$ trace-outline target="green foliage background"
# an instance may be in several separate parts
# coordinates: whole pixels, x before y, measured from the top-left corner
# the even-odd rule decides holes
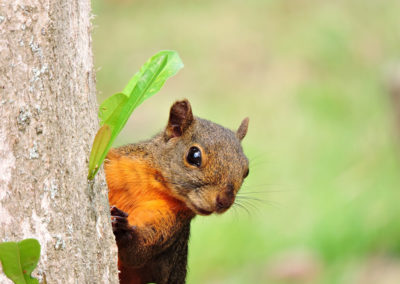
[[[121,144],[149,138],[166,125],[170,105],[177,99],[185,97],[191,101],[195,114],[235,129],[246,115],[250,117],[249,133],[242,143],[250,159],[250,174],[241,191],[262,201],[243,202],[249,212],[238,207],[221,216],[199,217],[194,221],[190,246],[188,283],[287,283],[285,279],[272,278],[274,263],[286,253],[301,251],[314,256],[317,273],[309,280],[295,280],[289,283],[355,283],[362,268],[378,255],[395,261],[400,255],[400,152],[392,106],[385,84],[385,74],[400,57],[399,1],[348,0],[328,1],[306,0],[193,1],[175,0],[109,0],[93,2],[95,18],[94,45],[99,102],[119,91],[147,58],[161,49],[177,49],[186,67],[170,80],[159,94],[143,103],[135,112],[116,143]]]

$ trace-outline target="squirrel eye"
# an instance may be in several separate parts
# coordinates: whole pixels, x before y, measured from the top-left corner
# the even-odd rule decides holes
[[[187,162],[192,165],[199,167],[201,166],[202,160],[202,155],[200,149],[197,147],[194,146],[189,149],[188,154],[186,158]]]
[[[247,169],[243,177],[244,178],[246,178],[249,174],[249,169]]]

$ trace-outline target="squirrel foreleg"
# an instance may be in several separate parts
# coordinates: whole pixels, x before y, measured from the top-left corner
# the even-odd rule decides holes
[[[170,246],[174,239],[172,236],[175,231],[177,231],[179,226],[172,226],[175,230],[171,231],[163,230],[158,230],[152,226],[139,227],[130,225],[128,221],[128,214],[114,206],[111,206],[111,214],[112,226],[118,248],[119,259],[124,265],[129,266],[139,267],[144,264],[155,255],[161,252]]]

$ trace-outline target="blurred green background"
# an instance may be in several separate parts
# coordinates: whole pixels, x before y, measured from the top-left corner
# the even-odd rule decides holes
[[[387,90],[386,78],[391,66],[400,59],[400,0],[354,0],[321,1],[313,0],[227,0],[223,1],[145,0],[97,0],[93,2],[94,24],[93,40],[99,102],[109,95],[121,91],[130,78],[147,59],[159,50],[170,49],[178,51],[186,67],[169,80],[160,92],[136,110],[117,141],[117,145],[149,138],[166,125],[170,105],[176,100],[186,97],[190,100],[195,114],[236,130],[244,116],[250,116],[249,133],[242,144],[250,160],[250,174],[241,191],[243,197],[240,201],[247,209],[237,207],[220,216],[198,217],[193,222],[189,253],[189,283],[400,283],[400,153],[392,102]]]

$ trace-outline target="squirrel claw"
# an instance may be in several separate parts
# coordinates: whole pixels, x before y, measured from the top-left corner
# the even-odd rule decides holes
[[[136,227],[137,226],[130,226],[130,225],[127,219],[128,215],[127,213],[121,210],[114,206],[111,206],[110,210],[111,216],[111,221],[113,232],[117,241],[118,242],[124,240],[131,240],[132,238],[132,234]]]
[[[114,205],[110,207],[110,210],[111,216],[117,216],[124,217],[128,217],[128,214],[125,212],[121,210],[115,206]]]

